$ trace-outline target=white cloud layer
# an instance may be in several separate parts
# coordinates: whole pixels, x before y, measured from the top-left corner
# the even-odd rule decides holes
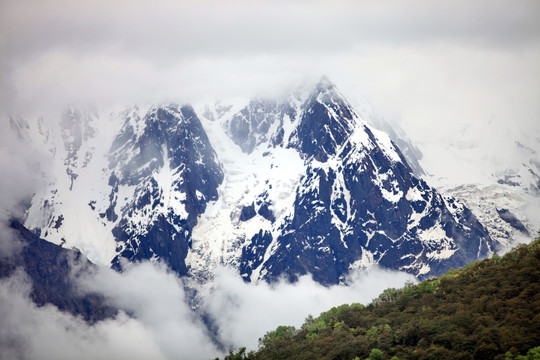
[[[142,323],[123,314],[112,320],[106,320],[90,326],[81,319],[59,311],[56,307],[49,305],[38,307],[30,300],[29,295],[31,287],[24,273],[19,272],[9,278],[0,280],[0,320],[2,324],[0,328],[0,351],[2,358],[11,359],[112,359],[165,359],[150,333],[144,328]]]
[[[83,288],[105,294],[110,299],[111,305],[124,310],[133,315],[150,335],[151,343],[155,343],[167,359],[183,358],[187,359],[210,358],[218,352],[212,344],[205,332],[204,326],[187,305],[182,281],[174,274],[169,272],[162,266],[149,263],[142,263],[129,265],[125,273],[121,274],[109,269],[102,269],[95,274],[84,280],[82,284]]]
[[[122,312],[117,318],[89,325],[80,319],[59,311],[53,306],[36,307],[29,299],[30,286],[24,274],[19,272],[10,278],[0,281],[0,323],[0,353],[9,357],[32,359],[94,359],[117,358],[144,359],[207,359],[223,355],[215,346],[201,322],[187,305],[182,282],[162,266],[148,263],[143,263],[129,266],[123,275],[108,269],[101,269],[95,274],[81,280],[81,289],[98,291],[106,296],[111,304],[125,310],[134,317],[129,317]],[[316,315],[340,304],[358,302],[367,303],[387,287],[401,287],[406,280],[414,280],[410,275],[374,269],[364,272],[353,272],[350,287],[340,286],[324,287],[307,277],[303,277],[295,284],[280,282],[271,286],[264,283],[256,285],[244,283],[240,276],[230,269],[223,268],[216,279],[214,292],[202,307],[219,327],[218,339],[227,346],[256,348],[258,338],[279,325],[300,326],[309,314]]]
[[[215,291],[207,298],[203,308],[215,319],[219,329],[219,338],[226,344],[232,344],[237,347],[246,346],[250,349],[257,349],[258,340],[268,331],[273,330],[278,326],[283,325],[299,327],[308,315],[318,316],[322,312],[343,304],[359,303],[366,304],[376,297],[385,289],[391,287],[402,287],[406,281],[415,281],[414,277],[405,273],[374,268],[367,270],[357,270],[352,272],[348,280],[349,286],[337,285],[325,287],[312,280],[310,276],[302,276],[297,283],[293,284],[282,281],[271,285],[267,283],[249,284],[244,282],[232,269],[224,268],[219,269],[215,282]]]

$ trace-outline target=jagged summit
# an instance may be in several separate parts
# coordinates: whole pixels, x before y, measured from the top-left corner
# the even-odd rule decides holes
[[[172,269],[182,274],[186,273],[184,261],[188,251],[192,229],[197,222],[197,217],[204,212],[207,202],[218,199],[217,188],[223,177],[221,167],[198,118],[191,106],[182,106],[170,104],[150,108],[146,114],[131,113],[126,119],[119,136],[114,139],[109,156],[109,167],[111,171],[108,182],[111,187],[109,206],[101,216],[106,215],[108,220],[116,223],[112,231],[118,243],[117,249],[119,253],[112,262],[119,267],[119,259],[123,257],[133,261],[153,258],[167,258]],[[130,196],[119,200],[117,195],[124,187]],[[144,125],[135,133],[133,121]]]
[[[302,105],[303,113],[295,130],[293,131],[289,140],[289,146],[293,146],[298,148],[305,157],[313,157],[317,160],[323,162],[327,160],[329,155],[335,155],[337,150],[347,139],[352,133],[356,125],[355,120],[357,116],[342,95],[338,93],[336,87],[325,76],[317,85],[311,95]]]
[[[327,91],[332,89],[336,89],[335,85],[330,79],[327,75],[322,75],[318,83],[316,84],[315,89],[316,92]]]
[[[336,87],[326,76],[309,91],[296,91],[284,99],[263,99],[259,98],[251,99],[245,106],[233,113],[228,112],[220,113],[226,131],[232,139],[244,152],[249,154],[262,144],[268,147],[285,146],[299,149],[303,157],[313,157],[325,162],[328,154],[335,154],[337,147],[341,146],[346,138],[352,134],[357,116],[348,102],[338,91]]]

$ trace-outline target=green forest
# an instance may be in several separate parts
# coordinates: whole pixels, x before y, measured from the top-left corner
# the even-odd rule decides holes
[[[470,264],[458,270],[452,270],[439,277],[416,284],[408,283],[401,289],[389,288],[368,305],[354,304],[335,307],[315,318],[309,316],[300,328],[282,326],[265,334],[259,341],[259,350],[248,352],[243,348],[236,352],[231,351],[225,360],[248,359],[335,359],[352,360],[375,359],[496,359],[507,360],[540,359],[540,236],[533,243],[521,245],[501,257],[495,254],[492,258]]]

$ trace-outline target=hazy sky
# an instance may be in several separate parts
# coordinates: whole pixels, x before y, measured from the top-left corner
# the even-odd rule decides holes
[[[492,151],[503,145],[510,123],[516,133],[538,132],[540,120],[540,6],[538,0],[368,1],[283,1],[279,0],[245,1],[182,1],[110,0],[104,1],[34,0],[0,1],[0,108],[5,112],[18,112],[32,108],[46,111],[74,103],[92,103],[103,109],[113,104],[170,100],[192,102],[218,97],[273,94],[304,80],[314,80],[326,73],[350,100],[367,99],[399,120],[409,136],[423,146],[427,165],[438,161],[429,158],[433,144],[440,146],[441,141],[463,148],[483,146]],[[495,135],[485,140],[485,127],[496,128]],[[469,169],[475,169],[475,159]]]

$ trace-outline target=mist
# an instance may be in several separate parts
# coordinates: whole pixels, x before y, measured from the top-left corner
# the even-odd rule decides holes
[[[20,245],[9,227],[9,222],[14,218],[22,219],[33,194],[45,182],[46,161],[43,153],[24,140],[11,130],[7,121],[0,121],[0,175],[0,221],[0,256],[9,256],[20,249]]]
[[[131,318],[122,313],[115,319],[102,321],[92,326],[88,325],[82,319],[60,311],[54,305],[46,305],[38,308],[30,299],[31,284],[23,272],[18,272],[9,278],[0,280],[0,320],[2,324],[0,328],[0,352],[3,358],[48,359],[103,359],[107,358],[162,359],[166,358],[154,342],[151,335],[140,322]]]
[[[165,266],[146,262],[138,264],[126,264],[127,269],[123,274],[104,268],[94,275],[90,275],[80,282],[81,290],[103,293],[109,300],[110,305],[123,309],[134,316],[142,325],[163,354],[169,359],[178,358],[194,359],[199,358],[209,358],[219,352],[209,338],[203,323],[188,306],[184,290],[184,285],[177,275],[168,271]]]
[[[268,331],[272,330],[281,325],[300,327],[308,315],[317,316],[322,312],[343,304],[359,303],[366,304],[376,297],[385,289],[391,287],[401,288],[407,281],[416,282],[414,276],[401,272],[380,269],[376,267],[360,270],[351,271],[347,280],[348,286],[336,285],[325,287],[316,282],[308,275],[301,277],[296,283],[291,284],[283,280],[274,284],[262,282],[255,284],[245,283],[241,277],[232,269],[223,267],[217,270],[212,294],[206,298],[203,308],[215,321],[219,328],[218,337],[226,344],[231,344],[236,347],[245,346],[249,349],[256,349],[259,339]]]
[[[3,325],[0,331],[0,352],[9,357],[33,359],[108,358],[159,359],[206,359],[225,355],[216,345],[216,340],[228,349],[246,346],[250,349],[256,349],[258,339],[279,325],[300,326],[309,314],[316,316],[332,307],[346,303],[367,303],[386,287],[400,287],[407,281],[415,281],[412,276],[404,273],[375,269],[352,272],[349,279],[350,285],[325,287],[315,282],[308,276],[303,276],[294,284],[282,281],[272,285],[265,283],[253,284],[245,283],[233,269],[221,268],[213,285],[213,294],[202,303],[200,311],[204,311],[219,328],[217,339],[212,337],[200,319],[187,304],[183,281],[162,265],[147,263],[128,264],[123,274],[102,267],[94,274],[90,274],[77,280],[81,292],[98,292],[104,294],[108,304],[123,309],[116,318],[102,321],[92,325],[85,323],[82,319],[60,311],[52,305],[37,307],[29,298],[31,285],[22,270],[0,282],[0,321]]]

